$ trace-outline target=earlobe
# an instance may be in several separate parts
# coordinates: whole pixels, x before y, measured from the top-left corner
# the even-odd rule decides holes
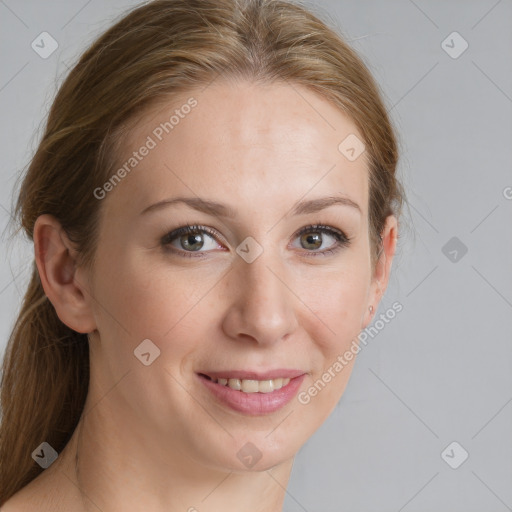
[[[42,285],[46,295],[53,305],[60,320],[66,325],[77,332],[84,333],[92,332],[96,328],[89,302],[88,297],[83,285],[77,281],[76,276],[75,258],[76,252],[62,227],[53,215],[43,214],[36,219],[33,236],[34,243],[35,259]]]

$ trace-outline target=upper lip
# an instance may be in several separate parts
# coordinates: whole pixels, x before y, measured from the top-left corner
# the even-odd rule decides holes
[[[270,380],[280,378],[293,378],[298,377],[306,373],[304,371],[296,369],[274,369],[262,372],[260,371],[237,370],[211,371],[197,372],[199,373],[215,379],[224,378],[230,379],[251,380]]]

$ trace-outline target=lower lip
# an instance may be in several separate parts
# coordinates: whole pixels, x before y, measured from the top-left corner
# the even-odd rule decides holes
[[[277,390],[267,393],[255,392],[257,393],[245,393],[241,391],[232,389],[228,386],[222,385],[214,382],[198,374],[198,377],[208,390],[220,401],[234,410],[249,415],[259,415],[271,413],[280,409],[290,402],[297,393],[303,381],[306,374],[294,378],[285,386]]]

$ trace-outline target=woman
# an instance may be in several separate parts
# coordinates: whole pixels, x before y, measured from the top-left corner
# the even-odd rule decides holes
[[[397,152],[395,136],[376,84],[362,61],[335,32],[303,7],[284,1],[157,0],[133,10],[97,40],[73,68],[54,101],[43,138],[23,181],[15,210],[23,228],[34,243],[35,261],[32,277],[5,356],[1,395],[3,416],[0,432],[0,503],[4,512],[118,510],[281,511],[295,454],[333,410],[345,390],[355,358],[346,359],[341,372],[339,358],[357,344],[358,334],[369,324],[387,287],[398,235],[398,222],[404,195],[396,176]]]

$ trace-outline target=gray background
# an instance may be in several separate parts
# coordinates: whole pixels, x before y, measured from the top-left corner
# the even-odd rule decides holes
[[[324,1],[315,2],[365,59],[381,86],[401,138],[402,154],[399,173],[408,191],[410,212],[405,211],[408,228],[403,232],[388,291],[377,312],[376,318],[398,300],[404,308],[360,353],[347,390],[329,419],[298,453],[283,510],[290,511],[412,512],[427,511],[501,512],[512,509],[512,231],[511,226],[512,188],[512,0],[444,1]],[[32,246],[21,238],[10,244],[6,230],[15,181],[37,144],[42,124],[58,84],[78,54],[125,9],[137,3],[124,0],[22,1],[0,0],[1,76],[0,80],[2,188],[0,192],[0,218],[4,229],[0,289],[0,350],[2,354],[28,279],[33,256]],[[59,48],[47,59],[40,58],[30,44],[44,30],[58,40]],[[455,440],[470,454],[468,460],[453,470],[440,455]],[[470,46],[455,59],[444,50],[459,53],[463,41],[446,37],[456,30]],[[462,448],[454,449],[449,460],[457,462]]]

